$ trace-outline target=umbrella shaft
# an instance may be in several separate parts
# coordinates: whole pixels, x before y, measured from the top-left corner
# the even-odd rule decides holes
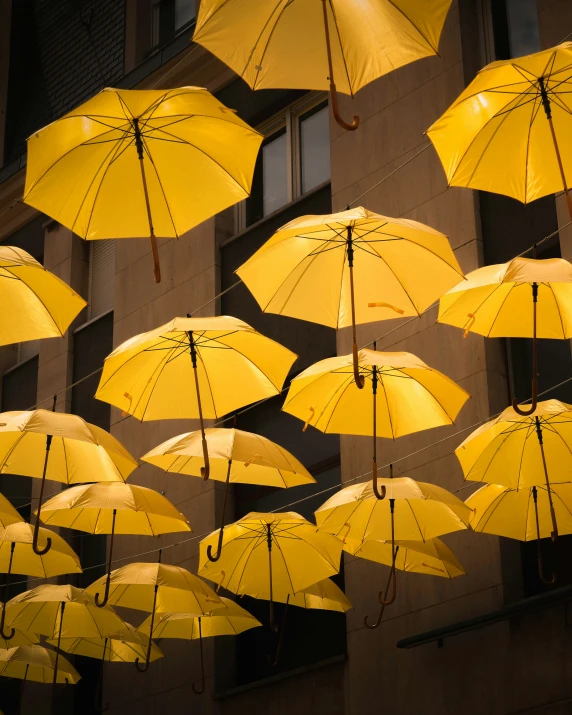
[[[572,198],[569,194],[565,172],[558,143],[555,129],[553,123],[550,99],[549,98],[544,79],[542,76],[539,80],[541,99],[549,125],[560,173],[567,205],[571,221],[572,221]]]

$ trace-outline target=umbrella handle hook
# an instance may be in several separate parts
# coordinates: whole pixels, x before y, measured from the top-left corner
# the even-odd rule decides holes
[[[347,131],[354,131],[358,128],[360,121],[359,116],[354,116],[352,124],[347,122],[341,117],[339,111],[336,86],[334,79],[334,74],[331,50],[326,0],[322,0],[326,45],[329,71],[330,89],[331,102],[333,115],[336,121],[340,127]]]
[[[152,640],[154,629],[154,621],[156,609],[156,604],[158,592],[158,584],[156,584],[154,590],[154,595],[149,636],[149,640],[147,648],[145,664],[141,666],[138,657],[135,661],[135,666],[138,672],[144,673],[148,670],[150,663],[151,653],[153,641]],[[161,550],[159,553],[159,564],[161,561]]]
[[[8,598],[9,579],[11,572],[13,557],[15,546],[15,542],[11,542],[10,555],[8,570],[4,587],[4,592],[3,597],[4,603],[0,617],[0,634],[4,640],[9,641],[15,634],[15,629],[11,628],[9,633],[5,632],[6,605]]]
[[[202,446],[204,465],[200,470],[201,477],[205,481],[209,480],[210,472],[210,465],[207,440],[206,439],[202,406],[198,373],[198,357],[193,332],[189,330],[188,335],[191,360],[193,370],[196,394],[202,440]]]
[[[399,547],[395,545],[394,512],[395,499],[390,499],[391,530],[392,556],[392,562],[390,576],[390,581],[387,586],[385,595],[383,595],[381,590],[378,595],[378,599],[381,605],[385,607],[392,604],[396,599],[396,558]],[[390,582],[392,586],[392,590],[391,597],[387,598]]]
[[[38,545],[41,508],[43,499],[44,489],[50,450],[52,441],[52,435],[47,435],[46,440],[46,447],[44,464],[39,497],[38,506],[34,528],[32,547],[35,554],[41,557],[50,551],[52,543],[52,539],[49,536],[46,541],[46,545],[43,549],[39,549]],[[54,398],[54,407],[53,411],[55,411],[55,402],[56,398]]]
[[[210,562],[214,562],[218,561],[221,555],[223,542],[225,514],[229,487],[232,464],[232,459],[228,459],[228,464],[222,510],[221,521],[221,525],[219,530],[217,550],[216,556],[213,553],[212,547],[209,543],[207,547],[207,556]]]
[[[95,601],[97,608],[104,608],[108,602],[110,589],[111,575],[112,559],[113,553],[114,535],[116,516],[116,509],[113,510],[111,535],[108,562],[108,567],[104,595],[101,601],[99,592],[95,594]]]
[[[537,552],[538,572],[541,582],[547,585],[553,585],[556,581],[556,575],[553,573],[550,580],[545,577],[544,570],[544,566],[541,547],[539,520],[537,501],[537,490],[535,485],[532,489],[532,493],[534,504],[537,535]]]
[[[105,712],[109,710],[109,703],[104,704],[100,708],[99,703],[100,697],[103,692],[102,684],[103,686],[103,671],[105,660],[106,649],[107,649],[108,638],[106,637],[104,641],[104,646],[103,653],[101,661],[101,665],[94,698],[94,710],[95,710],[101,713]]]
[[[532,286],[533,312],[533,355],[532,378],[532,396],[530,409],[526,410],[519,407],[516,399],[513,399],[512,406],[515,412],[522,416],[527,416],[533,414],[537,408],[538,400],[538,377],[537,354],[537,313],[538,291],[538,284],[534,282]]]
[[[383,598],[380,591],[378,596],[381,606],[376,622],[374,624],[370,624],[368,615],[364,616],[364,626],[372,630],[378,628],[381,623],[387,603],[386,602],[391,584],[395,584],[394,574],[392,569],[388,580]],[[399,547],[396,547],[394,551],[394,559],[397,554]],[[394,592],[395,590],[395,585],[394,586]]]
[[[196,695],[200,695],[204,693],[205,689],[205,680],[204,659],[203,650],[202,627],[202,621],[201,617],[198,618],[199,632],[200,654],[201,668],[201,672],[200,685],[196,685],[199,681],[192,682],[192,690]]]
[[[378,486],[377,467],[377,410],[376,406],[377,386],[377,368],[375,365],[373,369],[372,383],[373,405],[373,451],[372,474],[372,487],[375,495],[378,500],[383,500],[386,495],[386,488],[383,484],[380,491]]]

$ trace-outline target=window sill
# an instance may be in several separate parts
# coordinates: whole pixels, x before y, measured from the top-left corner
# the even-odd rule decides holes
[[[301,196],[282,206],[278,209],[270,214],[242,229],[228,239],[221,243],[220,248],[223,248],[239,238],[264,225],[278,216],[286,210],[293,207],[302,202],[331,185],[331,180],[327,180]]]
[[[422,633],[400,640],[395,644],[399,648],[408,649],[435,642],[441,647],[444,639],[490,625],[521,616],[572,600],[572,586],[566,586],[561,588],[517,601],[502,608],[473,618],[464,620],[447,626]]]
[[[72,330],[74,335],[106,316],[113,313],[115,309],[110,309],[91,318],[82,324]]]
[[[333,665],[342,664],[346,662],[346,655],[343,654],[306,666],[295,669],[237,687],[219,691],[215,691],[213,698],[216,700],[221,700],[255,689],[269,685],[300,675],[304,674]]]

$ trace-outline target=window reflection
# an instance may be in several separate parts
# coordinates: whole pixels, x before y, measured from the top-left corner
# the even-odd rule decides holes
[[[517,57],[536,52],[540,50],[540,45],[537,8],[536,0],[506,0],[506,5],[508,24],[510,48],[512,57]]]
[[[263,212],[265,217],[289,202],[288,189],[287,152],[287,139],[285,128],[273,139],[264,145],[262,149],[263,173]]]
[[[302,116],[300,120],[300,144],[302,175],[302,193],[306,193],[326,181],[330,178],[329,116],[327,105],[316,109]]]

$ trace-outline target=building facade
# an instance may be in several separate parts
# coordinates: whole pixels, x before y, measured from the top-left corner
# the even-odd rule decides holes
[[[350,352],[351,333],[263,313],[233,272],[284,223],[301,215],[340,211],[354,201],[377,213],[419,220],[447,234],[463,271],[508,260],[552,233],[537,256],[572,258],[572,233],[562,197],[549,197],[525,207],[506,197],[447,187],[445,174],[424,133],[486,63],[551,47],[572,33],[571,0],[453,0],[437,56],[400,68],[340,102],[343,115],[362,117],[358,132],[342,132],[330,116],[326,93],[267,90],[254,93],[208,52],[191,43],[196,7],[191,0],[0,0],[0,242],[22,247],[81,294],[90,303],[63,338],[0,348],[1,411],[49,406],[57,393],[57,410],[73,412],[110,431],[137,457],[168,438],[197,426],[189,421],[139,422],[93,399],[103,358],[124,340],[181,315],[234,315],[298,353],[292,376],[319,359]],[[346,555],[339,581],[355,608],[346,615],[290,609],[282,659],[275,669],[268,662],[277,638],[263,627],[234,638],[205,640],[206,690],[200,697],[191,689],[201,672],[197,642],[162,641],[164,655],[142,676],[131,665],[105,665],[102,698],[96,697],[100,663],[76,657],[81,683],[56,693],[52,713],[135,712],[145,715],[188,712],[204,715],[272,714],[367,715],[384,710],[397,714],[562,715],[572,712],[572,652],[569,611],[572,594],[572,537],[564,537],[545,554],[558,578],[551,588],[541,583],[536,573],[535,546],[467,531],[445,537],[468,573],[453,581],[415,574],[398,574],[399,595],[375,632],[364,627],[364,615],[377,613],[377,593],[387,579],[387,568]],[[25,181],[25,137],[109,85],[130,88],[168,88],[185,85],[204,86],[265,136],[249,200],[201,224],[179,240],[158,240],[163,280],[154,284],[149,241],[136,239],[87,243],[19,201]],[[475,426],[505,408],[513,397],[529,397],[530,347],[526,341],[488,340],[437,324],[434,307],[419,318],[358,326],[358,344],[377,339],[378,350],[408,350],[455,380],[472,395],[455,425],[377,444],[383,474],[392,462],[395,474],[439,484],[465,498],[471,493],[453,451]],[[232,494],[233,515],[287,508],[308,516],[338,487],[372,468],[368,439],[301,431],[300,422],[280,411],[282,396],[239,414],[237,427],[269,436],[294,453],[316,477],[317,485],[285,491],[235,485]],[[154,560],[163,546],[163,561],[197,571],[199,538],[218,527],[222,505],[222,485],[163,472],[143,463],[130,480],[160,491],[188,517],[194,533],[159,537],[117,536],[114,555],[118,562]],[[544,396],[572,402],[570,344],[540,341],[540,389]],[[1,679],[0,707],[6,714],[51,712],[48,687]],[[72,582],[84,587],[104,573],[106,539],[69,531],[65,535],[80,556],[85,573]],[[28,519],[38,491],[36,480],[2,474],[0,489]],[[267,605],[244,597],[240,603],[264,621]],[[138,626],[146,614],[126,611],[126,619]],[[36,583],[13,584],[12,595]],[[48,495],[61,487],[50,482]]]

